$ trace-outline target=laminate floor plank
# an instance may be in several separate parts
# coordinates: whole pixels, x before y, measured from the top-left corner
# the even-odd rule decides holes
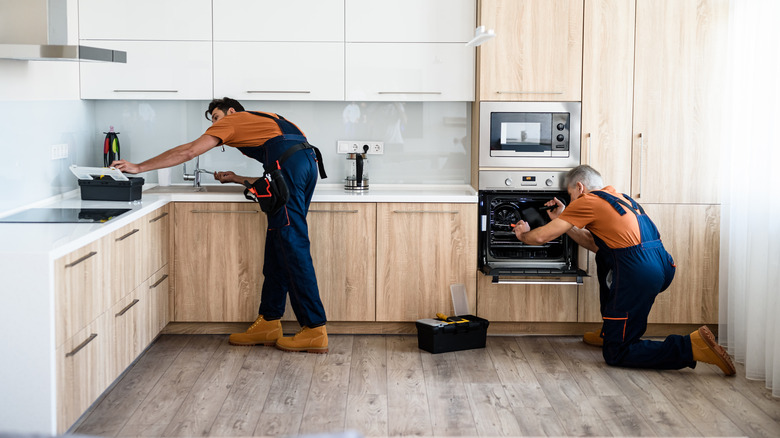
[[[285,353],[275,348],[269,347],[258,346],[250,348],[241,369],[232,386],[210,431],[211,436],[251,436],[260,422],[261,412],[275,377],[282,358]]]
[[[187,396],[219,347],[226,342],[225,337],[221,335],[195,335],[182,350],[138,408],[133,414],[117,436],[162,436],[169,423],[175,416]]]
[[[355,336],[353,342],[352,362],[350,370],[346,415],[346,429],[362,431],[366,436],[388,436],[388,403],[387,344],[385,336],[367,335],[365,336]]]
[[[246,347],[235,346],[228,343],[228,336],[223,336],[223,342],[203,371],[182,404],[176,415],[171,421],[165,431],[163,436],[208,436],[213,423],[223,406],[249,351]]]
[[[437,354],[419,350],[415,335],[330,335],[329,355],[283,352],[271,347],[230,347],[225,335],[161,335],[81,419],[71,433],[107,436],[287,436],[354,433],[365,436],[644,436],[744,436],[761,438],[780,436],[780,402],[759,382],[746,381],[744,367],[738,364],[738,376],[725,378],[717,367],[700,363],[695,370],[663,371],[607,367],[599,349],[582,343],[579,336],[507,336],[487,338],[486,348]]]
[[[116,436],[134,412],[152,390],[162,376],[189,341],[189,337],[177,337],[163,336],[152,344],[146,351],[107,394],[74,431],[74,434],[106,436]]]

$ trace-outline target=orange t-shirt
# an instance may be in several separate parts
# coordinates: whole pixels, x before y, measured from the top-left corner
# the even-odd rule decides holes
[[[259,116],[248,112],[237,112],[225,116],[213,124],[204,133],[221,139],[221,144],[226,144],[233,147],[251,147],[262,146],[267,141],[275,137],[282,135],[282,131],[276,122],[266,117]],[[278,118],[276,114],[270,113],[265,113],[276,119]]]
[[[604,241],[609,248],[625,248],[641,244],[641,236],[636,215],[628,211],[621,216],[610,203],[594,194],[588,193],[573,201],[564,209],[559,218],[579,228],[588,229],[591,233]],[[610,185],[600,190],[626,201],[629,205],[631,204]]]

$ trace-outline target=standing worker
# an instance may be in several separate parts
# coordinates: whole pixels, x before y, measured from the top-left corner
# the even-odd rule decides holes
[[[552,221],[531,231],[526,221],[520,221],[515,228],[517,238],[527,244],[541,245],[565,233],[582,246],[596,253],[597,271],[600,289],[601,312],[603,321],[601,333],[585,333],[584,342],[596,345],[603,344],[603,356],[607,364],[614,366],[661,369],[694,368],[697,361],[715,364],[727,375],[734,375],[736,370],[728,354],[716,341],[714,336],[707,326],[703,326],[689,335],[670,335],[663,341],[641,340],[647,328],[647,318],[656,296],[670,285],[676,269],[671,255],[665,250],[656,227],[639,204],[628,196],[618,194],[612,186],[604,187],[601,176],[596,170],[584,164],[573,169],[567,174],[565,182],[571,201],[567,208],[558,198],[548,201],[545,205],[558,207],[548,213]]]
[[[317,181],[319,171],[325,177],[319,150],[309,144],[302,131],[292,123],[277,114],[246,111],[238,101],[226,97],[211,101],[205,114],[213,123],[198,139],[173,148],[137,165],[121,159],[110,164],[123,172],[134,174],[177,165],[190,160],[220,145],[236,147],[245,155],[267,165],[281,161],[281,171],[289,190],[289,201],[278,212],[268,215],[263,272],[265,278],[262,288],[259,315],[245,333],[230,334],[229,343],[236,345],[269,345],[287,351],[305,351],[313,353],[328,353],[325,311],[320,297],[311,256],[306,217]],[[280,319],[285,311],[286,298],[288,291],[293,310],[302,329],[293,337],[283,337]],[[214,177],[222,183],[251,183],[258,179],[246,177],[228,171],[215,173]],[[283,160],[282,155],[292,147],[301,148]]]

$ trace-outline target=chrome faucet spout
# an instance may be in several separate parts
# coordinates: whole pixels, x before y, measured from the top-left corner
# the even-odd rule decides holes
[[[193,187],[197,188],[201,187],[201,179],[200,174],[205,173],[212,174],[213,172],[203,169],[199,168],[199,156],[197,156],[196,161],[195,168],[191,174],[187,174],[186,161],[183,165],[183,177],[185,181],[193,181]]]

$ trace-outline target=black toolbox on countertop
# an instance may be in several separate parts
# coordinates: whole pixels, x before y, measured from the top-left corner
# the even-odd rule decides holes
[[[142,187],[145,181],[143,177],[129,177],[127,181],[117,181],[110,177],[96,178],[91,180],[79,179],[79,183],[82,200],[119,201],[133,201],[140,200],[142,196]]]
[[[416,322],[419,348],[434,354],[455,351],[480,348],[484,348],[486,344],[486,337],[489,321],[485,319],[471,315],[458,315],[468,322],[450,323],[443,322],[437,325],[424,322],[432,320],[421,320]]]

